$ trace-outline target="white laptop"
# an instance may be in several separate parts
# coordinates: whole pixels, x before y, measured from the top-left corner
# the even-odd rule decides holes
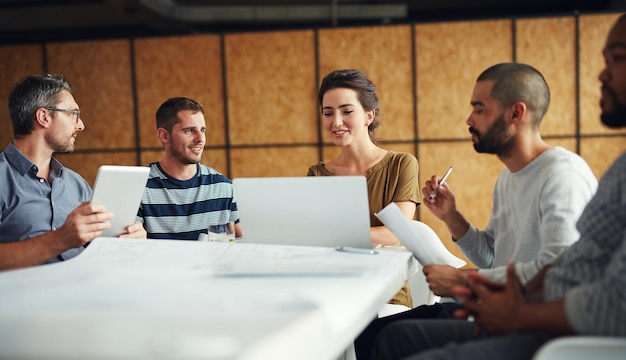
[[[125,228],[134,223],[137,215],[141,200],[147,181],[150,169],[146,166],[126,166],[104,165],[98,169],[91,201],[103,204],[114,216],[111,222],[111,227],[105,230],[102,236],[107,237],[114,237],[125,232]]]
[[[371,248],[371,242],[368,197],[366,179],[362,176],[311,176],[309,177],[285,177],[237,178],[233,180],[234,192],[240,217],[244,243],[264,243],[271,244]]]

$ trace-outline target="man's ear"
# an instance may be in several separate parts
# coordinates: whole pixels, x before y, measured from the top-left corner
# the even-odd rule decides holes
[[[49,111],[43,108],[38,108],[35,114],[35,119],[38,125],[44,128],[48,128],[50,125],[51,115]]]
[[[166,129],[162,128],[158,128],[157,130],[157,134],[160,141],[164,144],[169,142],[169,138],[170,134],[169,133]]]
[[[524,119],[526,115],[528,110],[526,104],[520,101],[519,101],[512,105],[511,110],[511,120],[516,122],[520,122],[523,118]]]

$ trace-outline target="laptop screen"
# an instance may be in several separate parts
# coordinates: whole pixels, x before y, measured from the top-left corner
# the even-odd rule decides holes
[[[240,216],[244,242],[292,245],[327,246],[345,246],[365,248],[371,248],[371,242],[367,188],[365,176],[322,176],[318,177],[285,177],[237,178],[233,180],[234,191]]]

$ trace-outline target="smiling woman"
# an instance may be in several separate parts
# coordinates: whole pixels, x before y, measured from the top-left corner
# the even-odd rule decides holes
[[[337,158],[311,166],[308,171],[308,176],[335,176],[360,175],[366,177],[368,190],[372,246],[400,245],[399,240],[380,221],[374,214],[392,202],[397,204],[406,220],[412,220],[419,200],[418,161],[412,154],[389,151],[377,146],[375,136],[375,129],[381,125],[379,103],[375,85],[362,71],[354,69],[332,71],[323,79],[319,92],[319,100],[325,129],[333,140],[334,145],[341,148],[341,152]],[[407,284],[390,303],[412,308],[412,301],[409,288]]]

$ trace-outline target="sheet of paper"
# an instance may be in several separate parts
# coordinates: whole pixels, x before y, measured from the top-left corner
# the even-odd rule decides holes
[[[396,204],[392,202],[379,212],[376,215],[404,245],[422,265],[439,264],[445,264],[458,268],[464,266],[466,262],[449,252],[437,235],[429,226],[419,221],[407,221]]]

